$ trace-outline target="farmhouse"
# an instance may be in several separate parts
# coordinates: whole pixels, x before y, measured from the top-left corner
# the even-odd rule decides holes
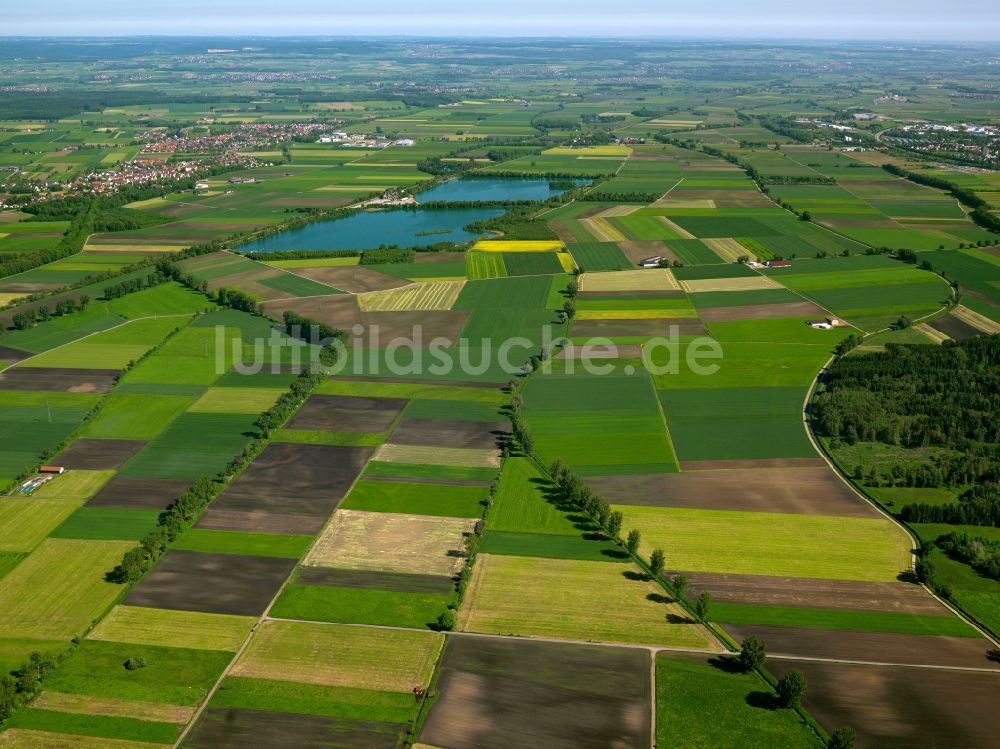
[[[639,265],[644,268],[649,268],[658,267],[663,258],[662,256],[653,256],[640,261]]]
[[[793,264],[788,260],[775,260],[770,260],[765,262],[763,266],[770,268],[780,268],[789,267]]]
[[[821,320],[808,320],[807,324],[816,329],[829,330],[847,325],[847,323],[841,319],[836,317],[827,317]]]
[[[61,466],[49,465],[43,465],[39,468],[39,472],[43,474],[61,474],[65,472],[65,468]]]

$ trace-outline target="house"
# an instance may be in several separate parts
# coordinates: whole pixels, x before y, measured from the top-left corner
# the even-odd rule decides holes
[[[765,267],[772,268],[780,268],[789,267],[793,264],[789,260],[777,259],[774,260],[769,260],[764,263]]]
[[[208,190],[210,186],[209,187],[209,183],[199,182],[195,184],[194,189],[195,191],[204,190]]]
[[[653,256],[640,261],[639,265],[644,268],[653,268],[658,267],[663,258],[662,256]]]
[[[65,468],[61,466],[49,465],[42,465],[39,469],[39,473],[48,474],[61,474],[65,472]]]

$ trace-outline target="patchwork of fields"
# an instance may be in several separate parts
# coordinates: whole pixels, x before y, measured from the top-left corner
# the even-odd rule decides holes
[[[897,739],[879,716],[903,707],[913,747],[941,741],[957,673],[970,674],[962,714],[985,710],[999,671],[993,641],[914,581],[914,538],[831,467],[812,437],[805,411],[816,378],[835,355],[860,342],[862,352],[894,343],[938,343],[1000,332],[1000,262],[992,239],[949,194],[896,177],[854,155],[800,144],[734,117],[744,95],[714,92],[715,101],[659,97],[622,106],[542,93],[538,100],[463,101],[417,108],[401,101],[347,103],[346,133],[379,129],[417,142],[371,150],[295,141],[284,151],[258,151],[268,165],[207,179],[208,190],[170,193],[131,205],[166,219],[142,228],[94,233],[84,252],[1,279],[4,305],[33,292],[56,295],[0,311],[8,330],[0,345],[0,563],[0,665],[14,673],[36,652],[56,658],[36,695],[4,724],[0,746],[236,747],[321,746],[457,749],[500,747],[822,746],[825,731],[856,723],[861,747]],[[429,180],[428,164],[466,163],[482,176],[543,178],[574,197],[550,202],[465,244],[429,246],[405,256],[396,247],[324,254],[308,246],[266,262],[219,245],[176,262],[184,278],[116,296],[92,276],[120,271],[114,282],[152,275],[147,258],[281,224],[292,214],[332,209]],[[799,668],[811,681],[806,714],[775,707],[774,688],[757,673],[736,672],[731,656],[751,633],[765,640],[774,676]],[[332,373],[299,379],[303,364],[319,351],[282,327],[285,312],[346,332],[347,350]],[[175,537],[126,585],[114,571],[168,521],[170,506],[208,485],[212,501],[178,521]],[[0,224],[0,253],[53,248],[70,223],[13,218]],[[551,146],[567,133],[528,143],[554,113],[574,123],[608,122],[632,143]],[[580,495],[603,498],[608,517],[569,499],[560,465],[578,480]],[[44,462],[67,469],[31,490],[18,488]],[[89,304],[52,315],[47,305],[87,293]],[[934,675],[908,685],[912,705],[896,704],[908,672]],[[236,292],[255,313],[226,308],[228,292]],[[31,306],[36,324],[16,326],[13,314]],[[271,417],[293,389],[303,402]],[[82,169],[99,149],[81,149],[72,160]],[[997,593],[986,578],[964,595]],[[668,143],[649,136],[654,130],[686,136]],[[750,98],[761,113],[784,104]],[[982,743],[978,726],[961,736]]]

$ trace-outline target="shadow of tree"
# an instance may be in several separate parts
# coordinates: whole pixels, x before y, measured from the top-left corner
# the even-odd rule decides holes
[[[731,656],[716,656],[708,660],[709,665],[722,671],[733,674],[745,672],[742,666],[736,658]]]
[[[748,705],[755,708],[769,710],[775,710],[780,707],[780,703],[777,697],[773,694],[760,691],[755,691],[748,694],[745,700]]]

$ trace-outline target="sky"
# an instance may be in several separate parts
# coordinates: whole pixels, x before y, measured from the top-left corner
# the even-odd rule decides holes
[[[630,5],[598,0],[385,0],[373,3],[362,0],[294,0],[288,4],[266,0],[169,0],[154,3],[134,0],[2,0],[0,35],[45,36],[195,35],[329,35],[496,36],[589,36],[861,39],[1000,42],[1000,2],[996,0],[967,0],[958,6],[934,0],[712,0],[711,4],[692,0],[657,0]]]

